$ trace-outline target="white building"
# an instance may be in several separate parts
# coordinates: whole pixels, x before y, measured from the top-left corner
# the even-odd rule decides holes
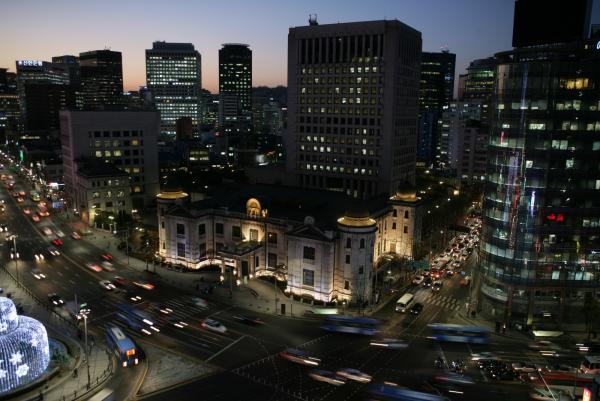
[[[156,195],[159,191],[157,142],[160,126],[160,114],[155,111],[68,111],[60,111],[61,138],[64,172],[64,181],[67,192],[72,191],[74,187],[77,166],[76,161],[83,158],[97,158],[111,163],[129,174],[133,207],[139,209],[153,202]]]
[[[115,217],[122,213],[131,214],[131,201],[129,177],[127,173],[108,163],[91,160],[78,164],[73,195],[74,199],[74,206],[79,213],[83,221],[92,226],[96,217],[101,213],[104,212]]]
[[[224,188],[211,198],[188,204],[186,194],[176,191],[167,191],[158,195],[159,253],[167,262],[197,268],[212,264],[221,264],[224,274],[232,274],[241,281],[264,275],[273,275],[287,282],[287,291],[296,295],[327,302],[333,301],[370,302],[376,261],[383,254],[392,252],[409,259],[413,257],[414,245],[420,241],[421,221],[420,200],[412,194],[400,194],[391,198],[381,197],[368,201],[358,202],[338,193],[262,185],[255,185],[247,188]]]

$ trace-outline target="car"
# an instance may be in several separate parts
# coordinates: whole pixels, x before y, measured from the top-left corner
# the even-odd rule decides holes
[[[47,236],[51,236],[53,234],[52,230],[48,227],[46,227],[42,229],[42,232]]]
[[[56,256],[60,255],[60,251],[55,247],[53,246],[49,246],[47,249],[48,253],[53,256]]]
[[[469,285],[471,281],[471,277],[472,276],[468,275],[464,277],[460,280],[460,285],[465,286]]]
[[[115,286],[119,287],[123,287],[127,285],[128,283],[128,282],[125,278],[118,276],[114,276],[112,282]]]
[[[423,281],[422,283],[423,287],[427,288],[431,287],[433,283],[433,279],[430,277],[426,277]]]
[[[107,271],[111,272],[115,271],[115,269],[112,263],[107,261],[103,261],[101,264],[102,268],[103,269]]]
[[[600,343],[598,342],[581,342],[576,344],[576,349],[581,353],[586,353],[599,354],[600,352]]]
[[[107,280],[103,280],[99,281],[100,286],[106,290],[112,291],[112,290],[116,289],[116,287],[111,281]]]
[[[529,373],[537,371],[540,371],[543,367],[539,365],[533,364],[535,363],[521,362],[516,362],[511,364],[512,369],[517,372],[524,373]]]
[[[138,303],[142,302],[142,297],[140,296],[136,293],[132,291],[127,291],[125,294],[126,298],[133,303]]]
[[[177,316],[173,315],[167,319],[169,323],[170,324],[175,327],[178,328],[182,328],[180,329],[187,327],[188,325],[187,323],[180,320],[179,319]]]
[[[63,241],[61,239],[57,238],[51,241],[55,246],[61,246],[63,245]]]
[[[198,307],[203,308],[208,308],[209,306],[208,302],[205,300],[201,298],[197,297],[192,297],[191,300],[191,304]]]
[[[151,306],[152,309],[160,313],[165,315],[169,315],[173,313],[173,310],[164,304],[160,303],[153,303]]]
[[[415,315],[419,315],[423,309],[424,307],[425,306],[421,303],[415,303],[409,310],[411,314]]]
[[[375,347],[379,347],[393,349],[397,350],[398,349],[404,349],[408,347],[408,344],[404,341],[399,339],[387,338],[381,339],[374,339],[370,341],[370,345]]]
[[[105,253],[101,255],[101,258],[105,260],[110,261],[114,258],[113,257],[110,253]]]
[[[418,275],[413,278],[412,283],[414,285],[418,285],[422,284],[425,278],[423,276],[419,275]]]
[[[44,208],[38,208],[38,213],[40,217],[45,217],[49,216],[49,212]]]
[[[354,381],[362,383],[370,383],[373,377],[357,369],[349,368],[344,368],[340,369],[336,372],[336,375],[345,379]]]
[[[8,228],[7,224],[0,224],[0,232],[8,232]]]
[[[289,348],[280,352],[279,355],[283,358],[291,362],[307,366],[317,366],[321,363],[320,359],[311,355],[306,351],[299,349]]]
[[[38,213],[35,213],[31,215],[31,217],[32,221],[36,222],[36,223],[40,221],[40,217],[36,214]]]
[[[26,192],[21,190],[21,191],[18,192],[18,194],[20,197],[24,197],[26,196]]]
[[[262,325],[265,323],[260,318],[256,317],[252,317],[244,315],[236,315],[231,317],[245,324],[255,326]]]
[[[99,272],[103,270],[102,269],[98,264],[92,263],[86,263],[85,266],[89,269],[95,272]]]
[[[24,214],[29,215],[31,214],[31,209],[26,207],[26,208],[23,209]]]
[[[36,262],[40,262],[44,261],[45,258],[43,254],[41,253],[36,253],[35,255],[34,253],[34,258]]]
[[[24,201],[25,200],[21,197],[19,197],[15,200],[19,203],[23,203]]]
[[[137,280],[138,281],[133,281],[132,284],[138,287],[142,288],[146,290],[152,290],[154,289],[154,285],[150,283],[145,281]]]
[[[17,192],[13,192],[12,195],[14,198],[18,198],[19,197],[19,193]]]
[[[63,232],[60,230],[56,230],[55,233],[59,238],[61,238],[65,236],[64,232]]]
[[[322,370],[313,370],[307,375],[313,379],[318,381],[323,382],[337,386],[345,384],[345,379],[336,375],[336,374],[330,371]]]
[[[31,273],[34,278],[39,280],[47,278],[45,277],[47,276],[43,273],[42,273],[40,269],[33,269],[31,272]]]
[[[80,240],[81,238],[80,234],[76,232],[72,232],[71,235],[72,238],[76,240]]]
[[[223,334],[227,331],[226,327],[219,322],[213,319],[207,318],[203,320],[202,319],[201,326],[202,327],[209,330]]]
[[[486,360],[487,361],[496,361],[502,359],[495,354],[491,352],[482,352],[480,353],[475,353],[471,355],[471,360],[474,361]]]
[[[548,372],[554,373],[552,372],[561,373],[578,373],[579,369],[575,367],[565,364],[555,364],[551,365],[547,365],[544,369]]]
[[[59,307],[64,305],[64,301],[62,299],[58,294],[54,293],[50,293],[49,295],[48,293],[48,302],[52,305],[50,306]]]
[[[438,280],[434,281],[431,287],[432,291],[436,292],[440,292],[441,289],[443,285],[443,283],[441,280]]]

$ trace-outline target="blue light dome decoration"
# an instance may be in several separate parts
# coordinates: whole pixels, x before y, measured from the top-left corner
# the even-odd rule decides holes
[[[48,337],[45,327],[38,321],[29,317],[17,315],[16,307],[11,299],[0,297],[0,395],[31,382],[43,374],[47,369],[50,359]]]

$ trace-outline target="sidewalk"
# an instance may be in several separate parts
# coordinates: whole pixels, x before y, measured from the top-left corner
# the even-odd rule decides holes
[[[31,317],[43,323],[46,328],[49,337],[62,343],[69,351],[70,360],[60,365],[58,373],[44,380],[37,386],[11,399],[21,401],[38,400],[42,394],[44,400],[53,401],[60,401],[86,399],[90,396],[82,396],[103,384],[113,373],[113,356],[104,345],[98,344],[90,347],[89,363],[90,379],[90,386],[88,390],[87,366],[85,359],[83,345],[77,338],[77,331],[74,325],[62,317],[46,308],[45,304],[34,298],[15,282],[13,277],[4,269],[0,269],[0,285],[4,290],[4,295],[10,293],[12,298],[16,305],[21,304],[24,310],[23,314]]]

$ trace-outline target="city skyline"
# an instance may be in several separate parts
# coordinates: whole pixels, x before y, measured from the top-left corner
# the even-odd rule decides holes
[[[204,87],[214,93],[218,91],[218,50],[222,43],[241,42],[249,44],[254,54],[253,76],[254,86],[286,85],[287,32],[289,27],[308,25],[308,14],[316,13],[320,24],[388,19],[397,19],[422,32],[424,51],[439,51],[444,45],[457,55],[456,74],[462,73],[472,59],[488,57],[499,51],[511,49],[513,2],[496,2],[492,5],[463,0],[449,4],[438,2],[434,8],[429,3],[410,0],[399,5],[377,0],[374,5],[352,1],[341,9],[336,1],[328,4],[311,1],[300,4],[277,3],[266,0],[258,2],[252,9],[246,9],[243,2],[237,1],[214,5],[171,3],[129,1],[124,4],[111,1],[100,3],[61,1],[48,5],[32,1],[7,4],[4,8],[5,21],[0,28],[0,35],[18,39],[4,45],[0,57],[0,66],[14,72],[16,59],[49,60],[54,56],[107,48],[123,53],[124,84],[125,90],[135,90],[146,84],[144,51],[156,40],[193,43],[203,57],[202,70]],[[28,15],[28,21],[35,29],[23,29],[21,15]],[[595,4],[593,21],[598,21],[599,7]],[[47,43],[62,43],[53,48]],[[165,16],[176,22],[167,22]],[[269,18],[269,23],[259,22]],[[230,23],[224,23],[221,15]]]

